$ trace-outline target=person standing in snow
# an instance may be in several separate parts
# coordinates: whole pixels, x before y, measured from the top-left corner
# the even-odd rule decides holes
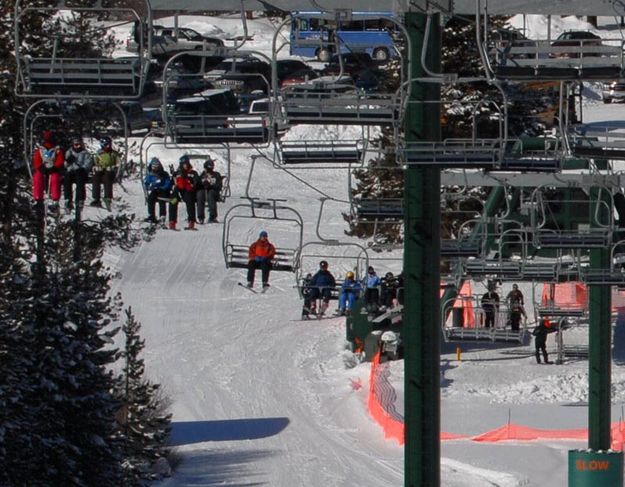
[[[328,269],[328,261],[322,260],[319,265],[319,269],[310,282],[311,289],[311,293],[310,297],[311,301],[311,313],[316,314],[317,310],[316,309],[317,299],[322,298],[322,303],[318,314],[323,315],[327,309],[332,294],[332,290],[336,288],[336,281],[334,277]]]
[[[204,163],[204,170],[200,176],[201,184],[197,194],[197,214],[199,223],[203,224],[205,220],[205,211],[206,203],[208,203],[208,223],[217,223],[217,204],[220,199],[220,193],[222,189],[223,179],[220,173],[214,170],[215,166],[215,161],[209,158]]]
[[[193,168],[188,155],[182,155],[179,160],[179,169],[173,174],[174,188],[169,207],[169,228],[175,231],[177,222],[178,205],[180,201],[184,201],[186,208],[188,225],[184,228],[190,230],[195,230],[196,216],[196,194],[197,190],[200,186],[200,179],[198,174]]]
[[[81,207],[86,199],[86,192],[85,188],[87,180],[93,164],[93,157],[85,148],[81,138],[77,137],[72,140],[72,146],[65,152],[65,174],[63,180],[65,207],[69,212],[73,207],[73,185],[76,185],[76,199]]]
[[[268,241],[268,233],[264,230],[262,230],[259,235],[259,239],[250,245],[248,253],[248,262],[247,285],[248,288],[252,288],[254,283],[256,269],[260,268],[262,273],[262,287],[265,288],[269,287],[268,280],[272,265],[272,260],[275,256],[276,251],[274,246]]]
[[[147,195],[147,204],[148,216],[145,221],[154,224],[158,222],[155,215],[157,201],[159,206],[159,216],[164,223],[166,215],[166,200],[170,200],[173,183],[169,174],[163,167],[161,161],[154,156],[150,161],[147,168],[147,173],[144,179],[144,185]]]
[[[539,324],[532,332],[535,342],[535,354],[537,363],[540,364],[542,359],[540,357],[541,351],[545,364],[549,364],[553,363],[548,360],[548,354],[546,348],[547,335],[556,331],[558,331],[556,325],[551,323],[547,317],[540,320]]]
[[[65,160],[63,150],[54,142],[54,132],[47,130],[42,133],[42,144],[34,151],[32,159],[33,171],[33,197],[36,202],[43,205],[44,193],[48,191],[52,202],[51,209],[54,210],[58,209],[58,205],[61,195],[62,173]]]

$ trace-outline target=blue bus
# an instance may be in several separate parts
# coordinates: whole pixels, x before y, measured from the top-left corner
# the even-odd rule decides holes
[[[395,45],[395,41],[401,34],[395,22],[383,17],[394,17],[391,12],[351,12],[341,18],[332,13],[316,12],[291,12],[290,54],[313,58],[327,62],[336,51],[338,43],[341,53],[354,52],[365,52],[378,61],[385,61],[398,55],[398,51]]]

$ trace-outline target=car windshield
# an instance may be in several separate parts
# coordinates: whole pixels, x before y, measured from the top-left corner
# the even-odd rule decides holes
[[[191,29],[181,29],[181,31],[189,40],[194,41],[202,42],[203,38],[200,34],[195,31]]]

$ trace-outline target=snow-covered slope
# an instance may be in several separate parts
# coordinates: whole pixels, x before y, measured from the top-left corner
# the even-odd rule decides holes
[[[366,408],[369,363],[358,364],[344,348],[344,322],[341,318],[307,322],[297,322],[301,308],[292,274],[274,272],[271,277],[272,288],[265,294],[254,295],[236,284],[245,279],[243,270],[225,270],[221,247],[223,224],[201,226],[197,232],[158,230],[155,239],[126,254],[108,256],[110,264],[121,272],[114,285],[142,323],[146,347],[146,366],[151,378],[161,383],[171,400],[174,420],[173,439],[181,460],[173,477],[159,483],[159,487],[219,485],[236,486],[395,486],[403,484],[403,448],[385,439],[379,427],[369,418]],[[509,422],[544,428],[581,428],[586,426],[586,363],[580,361],[561,366],[536,366],[530,346],[492,346],[462,345],[462,361],[457,361],[455,347],[446,346],[442,358],[442,430],[459,434],[474,435]],[[567,473],[567,450],[586,445],[574,441],[485,444],[459,440],[442,444],[442,486],[455,487],[565,485]],[[315,230],[321,196],[336,198],[326,205],[321,226],[322,237],[347,240],[342,213],[348,210],[346,170],[297,171],[294,177],[258,157],[249,190],[250,197],[281,198],[304,217],[304,242],[318,240]],[[265,228],[276,245],[288,247],[297,241],[296,233],[275,222],[249,220],[232,230],[241,243],[249,243]],[[244,195],[254,150],[244,149],[232,151],[231,197],[220,209],[220,217]],[[195,18],[184,24],[206,34],[233,36],[238,19],[212,20],[202,23]],[[288,138],[352,138],[352,131],[310,127],[291,130]],[[589,104],[585,116],[589,120],[623,118],[623,106]],[[145,214],[139,181],[132,181],[123,197],[141,215]],[[182,152],[154,146],[149,154],[175,165]],[[614,362],[615,402],[622,401],[623,359]],[[401,410],[403,362],[392,363],[391,372]],[[249,47],[266,51],[272,31],[260,27]],[[220,172],[225,172],[225,151],[211,150]],[[618,406],[614,406],[613,420],[619,419]],[[332,271],[345,266],[338,260]],[[317,264],[311,259],[311,272]]]

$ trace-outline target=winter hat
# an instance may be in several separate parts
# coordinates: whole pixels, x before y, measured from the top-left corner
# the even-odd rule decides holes
[[[185,163],[190,163],[190,159],[189,155],[185,154],[179,158],[179,164],[181,165]]]
[[[53,131],[49,130],[46,130],[42,132],[42,137],[43,141],[47,143],[51,143],[53,140],[54,135]]]
[[[153,171],[156,171],[162,169],[162,164],[160,160],[156,157],[154,157],[150,160],[149,165],[149,169]]]
[[[371,266],[369,266],[368,269],[368,273],[371,274],[375,273],[375,271],[373,267]]]
[[[259,235],[259,238],[266,237],[268,237],[268,235],[267,231],[263,230],[262,230]]]
[[[213,160],[210,158],[208,158],[204,163],[204,169],[209,170],[210,168],[210,170],[214,169],[215,164]]]

